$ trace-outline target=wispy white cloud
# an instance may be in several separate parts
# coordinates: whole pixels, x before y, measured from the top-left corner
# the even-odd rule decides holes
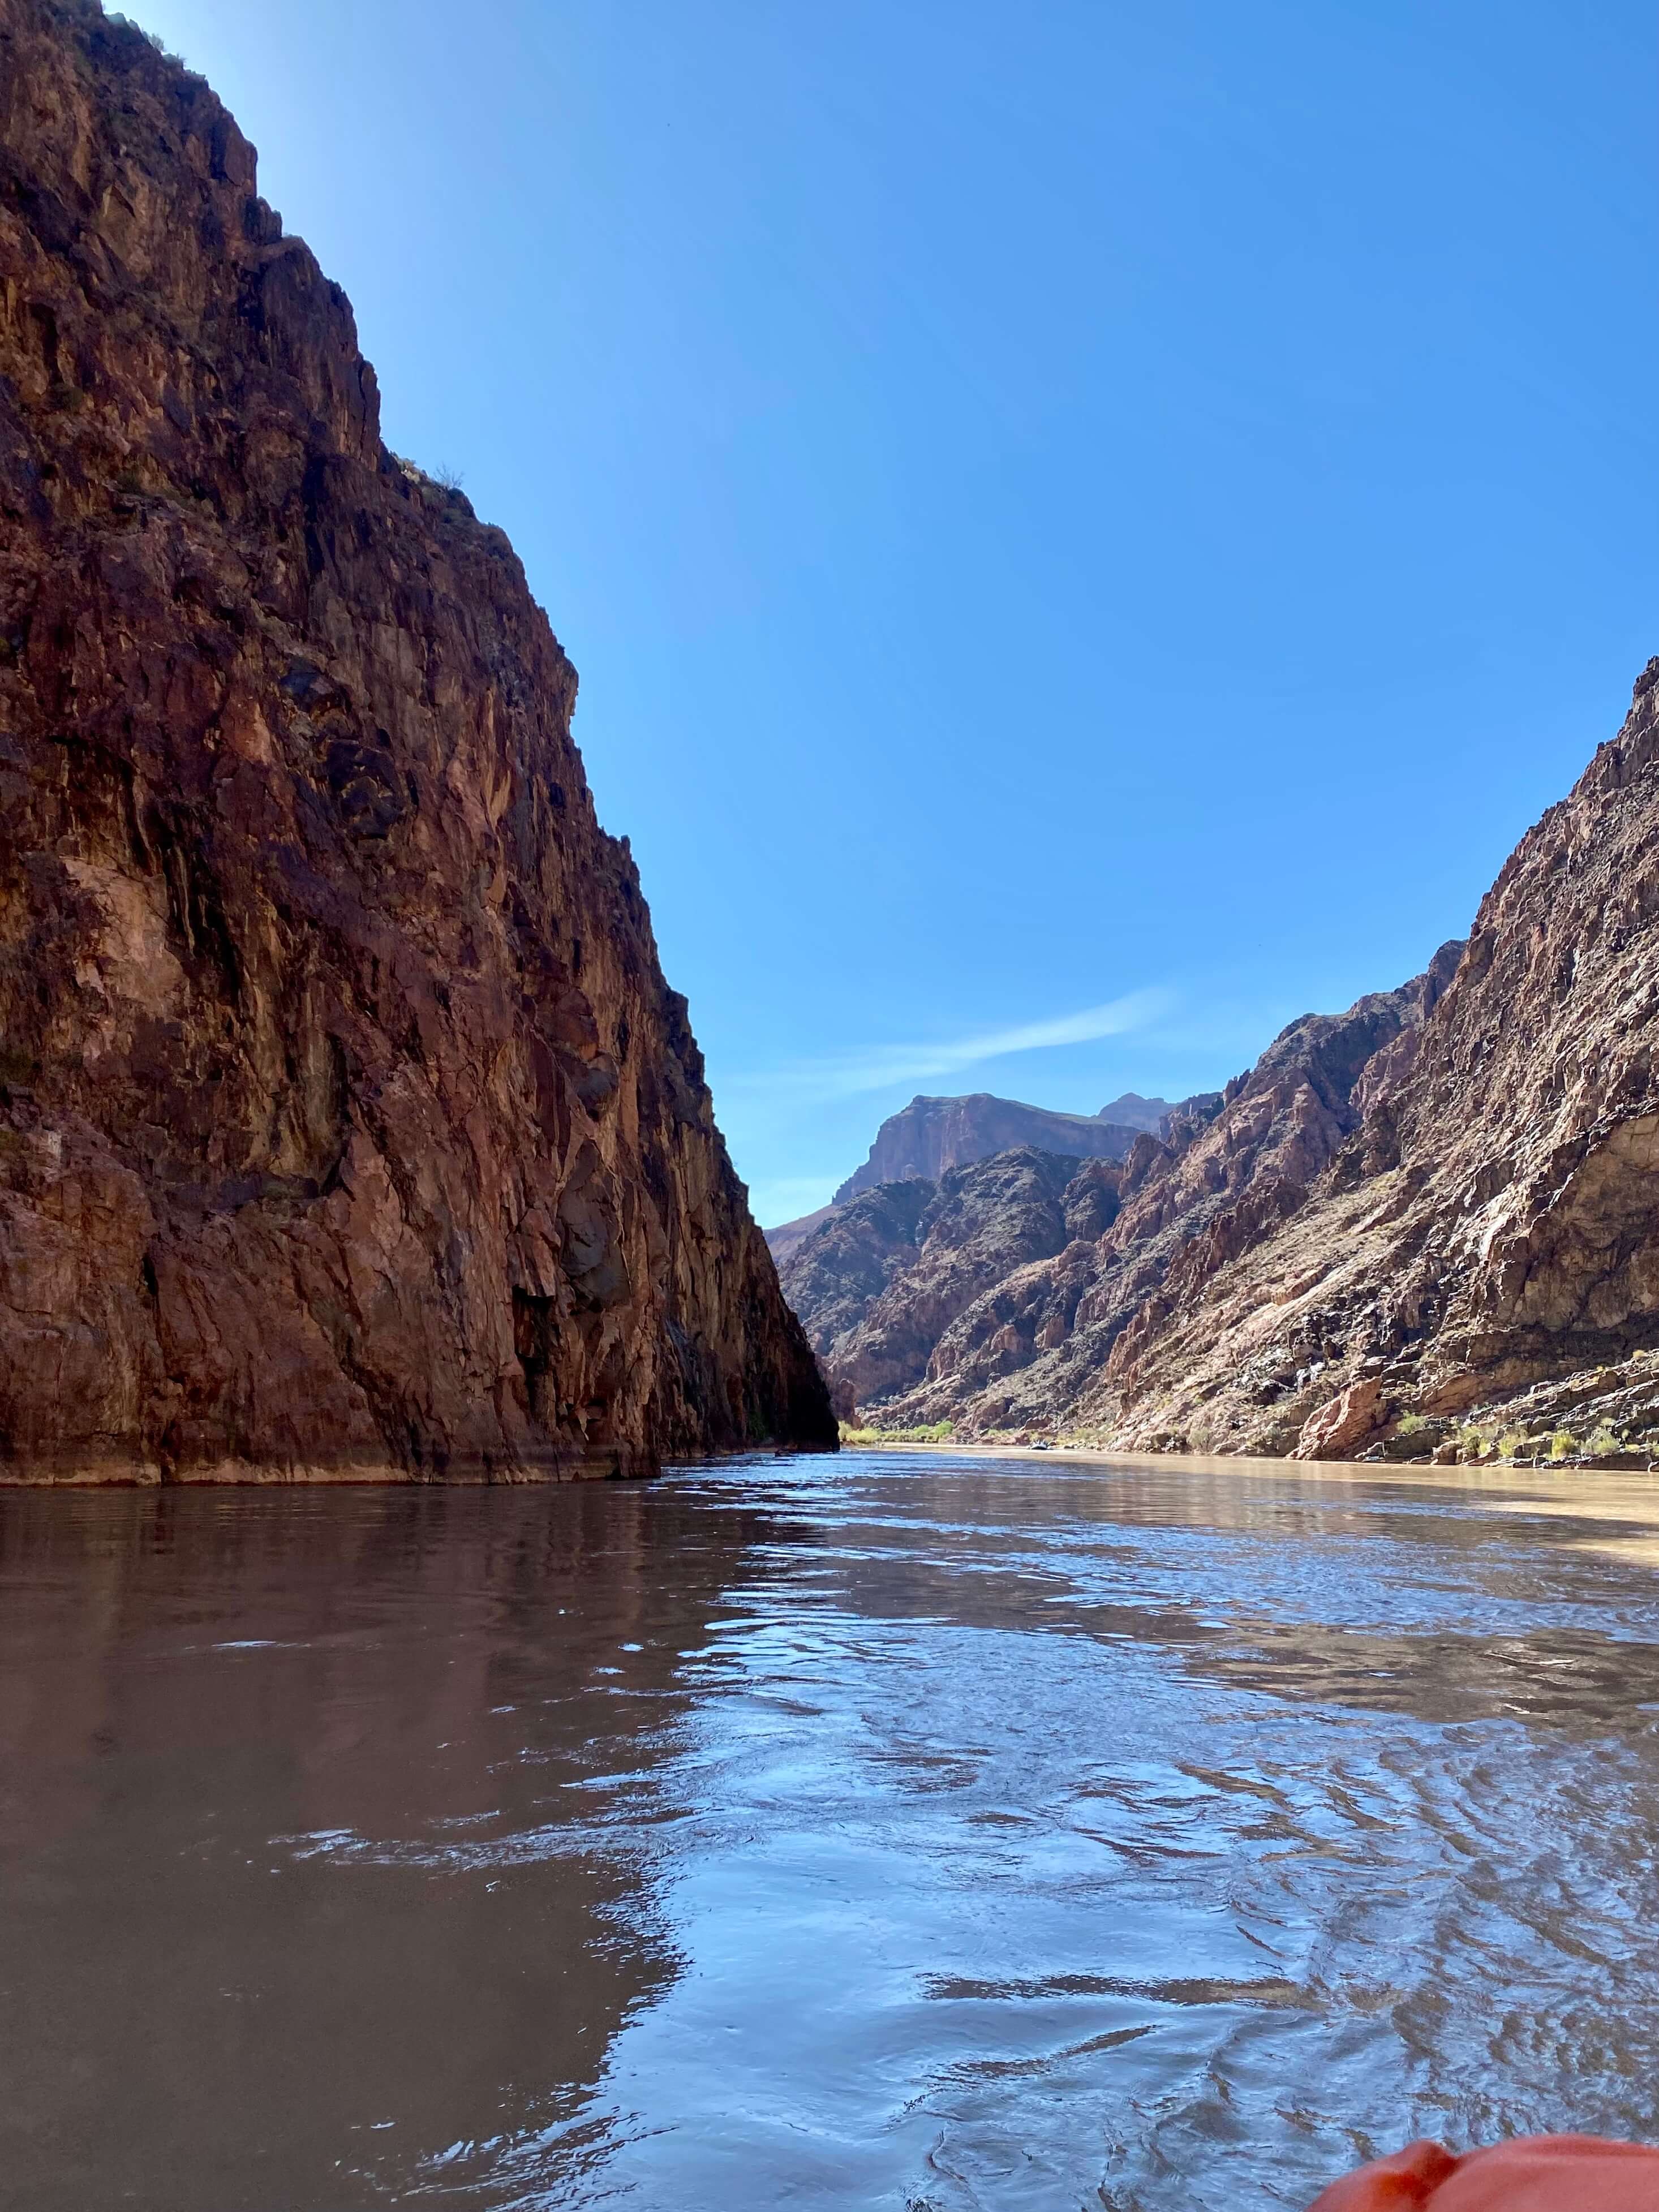
[[[777,1071],[729,1078],[721,1088],[775,1096],[782,1092],[823,1100],[850,1097],[910,1082],[922,1082],[954,1075],[980,1064],[1039,1049],[1090,1042],[1145,1029],[1173,1006],[1173,994],[1163,989],[1143,989],[1069,1015],[941,1041],[868,1047],[841,1055],[800,1062]]]

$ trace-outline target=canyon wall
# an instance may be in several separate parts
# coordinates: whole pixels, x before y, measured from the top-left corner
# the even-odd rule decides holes
[[[834,1442],[828,1398],[718,1135],[684,1001],[665,986],[628,845],[600,830],[570,732],[576,681],[504,535],[380,442],[376,387],[344,296],[256,193],[254,153],[207,86],[88,0],[0,0],[0,1471],[14,1479],[503,1478],[649,1470],[665,1458],[762,1441]]]
[[[858,1407],[895,1400],[922,1382],[942,1337],[963,1315],[1036,1261],[1046,1260],[1075,1241],[1099,1236],[1116,1213],[1121,1170],[1109,1160],[1079,1160],[1021,1146],[951,1170],[936,1182],[915,1176],[865,1191],[838,1207],[781,1265],[784,1292],[801,1317],[844,1419]]]
[[[784,1282],[842,1398],[854,1386],[864,1416],[896,1425],[949,1419],[966,1431],[1049,1431],[1101,1419],[1101,1396],[1118,1342],[1153,1338],[1183,1291],[1203,1285],[1224,1258],[1300,1206],[1361,1118],[1355,1089],[1378,1053],[1415,1029],[1446,982],[1461,947],[1443,947],[1427,973],[1395,992],[1368,995],[1341,1017],[1307,1016],[1286,1028],[1252,1069],[1220,1093],[1201,1095],[1161,1116],[1162,1135],[1140,1131],[1121,1158],[1054,1162],[1055,1219],[1035,1237],[1021,1177],[999,1170],[1029,1156],[1015,1150],[957,1172],[977,1198],[976,1243],[983,1254],[971,1294],[942,1304],[936,1289],[939,1255],[924,1253],[895,1264],[879,1293],[857,1315],[825,1299],[821,1286],[834,1243],[830,1223],[807,1236],[784,1266]],[[914,1345],[906,1376],[859,1356],[876,1332]],[[838,1210],[837,1221],[888,1196],[878,1189]],[[927,1349],[914,1356],[919,1322]]]
[[[1659,1461],[1659,659],[1638,681],[1629,716],[1574,787],[1524,838],[1482,903],[1468,941],[1447,944],[1410,985],[1291,1025],[1217,1102],[1196,1102],[1108,1167],[1115,1210],[1105,1227],[1013,1264],[933,1332],[922,1373],[866,1393],[860,1417],[894,1427],[949,1419],[963,1434],[1068,1437],[1109,1448],[1450,1462],[1503,1457],[1647,1467]],[[857,1312],[844,1300],[823,1352],[836,1372],[872,1316],[929,1315],[931,1291],[921,1255],[898,1256]],[[791,1256],[790,1282],[811,1285],[823,1273],[820,1227]]]
[[[931,1184],[951,1171],[1019,1146],[1074,1159],[1124,1158],[1140,1133],[1164,1131],[1172,1118],[1204,1102],[1189,1099],[1180,1105],[1127,1092],[1091,1117],[1042,1109],[986,1093],[941,1097],[919,1096],[881,1124],[865,1163],[839,1187],[829,1206],[765,1231],[775,1263],[786,1275],[793,1257],[809,1237],[859,1195],[898,1182],[919,1178]],[[815,1293],[791,1291],[792,1301],[805,1318]]]
[[[1573,788],[1523,839],[1484,900],[1455,973],[1423,1023],[1369,1062],[1354,1088],[1360,1122],[1304,1205],[1179,1289],[1155,1327],[1116,1346],[1098,1412],[1121,1441],[1401,1459],[1517,1456],[1646,1465],[1659,1458],[1659,659],[1638,679],[1629,717]]]

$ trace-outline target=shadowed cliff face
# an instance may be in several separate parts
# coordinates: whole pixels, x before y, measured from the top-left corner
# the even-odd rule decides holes
[[[376,390],[344,297],[254,192],[254,153],[205,85],[80,0],[0,0],[0,1447],[13,1474],[125,1477],[441,1476],[623,1471],[761,1437],[832,1441],[828,1400],[716,1132],[684,1001],[664,985],[632,859],[599,829],[569,727],[576,682],[504,536],[380,445]]]
[[[936,1182],[913,1176],[863,1192],[842,1206],[828,1211],[821,1222],[780,1265],[780,1279],[791,1307],[800,1317],[812,1347],[834,1377],[830,1354],[839,1340],[857,1330],[869,1310],[898,1275],[915,1263],[926,1233],[923,1224],[939,1192]]]

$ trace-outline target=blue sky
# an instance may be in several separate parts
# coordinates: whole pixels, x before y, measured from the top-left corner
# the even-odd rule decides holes
[[[862,1158],[878,1121],[915,1091],[983,1089],[1087,1112],[1126,1087],[1173,1096],[1221,1083],[1296,1014],[1401,981],[1468,921],[1508,849],[1613,728],[1658,635],[1652,364],[1659,351],[1659,221],[1649,127],[1659,27],[1647,0],[1032,0],[1021,8],[945,0],[137,0],[130,10],[211,79],[260,149],[262,189],[353,297],[395,449],[459,474],[480,514],[507,528],[582,679],[576,730],[606,825],[632,836],[670,980],[688,994],[723,1126],[764,1220],[806,1211]]]

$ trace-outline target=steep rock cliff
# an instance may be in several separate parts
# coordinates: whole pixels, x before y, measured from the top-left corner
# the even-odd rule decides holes
[[[803,1320],[843,1416],[891,1401],[932,1372],[939,1346],[963,1313],[1024,1279],[1035,1263],[1097,1238],[1115,1215],[1121,1170],[1109,1160],[1077,1160],[1018,1146],[947,1173],[936,1182],[917,1177],[878,1186],[848,1200],[804,1241],[781,1269],[784,1291]]]
[[[833,1440],[827,1397],[717,1134],[684,1002],[665,987],[629,853],[599,830],[569,729],[576,681],[503,535],[381,445],[374,375],[358,351],[349,305],[256,193],[253,152],[209,88],[87,0],[0,0],[0,1451],[10,1473],[77,1477],[486,1476],[645,1470],[664,1457],[774,1438]]]
[[[950,1417],[965,1431],[1069,1433],[1110,1447],[1407,1460],[1512,1458],[1659,1466],[1659,659],[1638,680],[1629,717],[1573,788],[1524,838],[1482,903],[1468,942],[1448,945],[1405,990],[1364,999],[1346,1015],[1293,1024],[1212,1112],[1172,1115],[1161,1139],[1144,1135],[1117,1169],[1117,1214],[1098,1239],[1010,1269],[939,1334],[922,1381],[864,1410],[894,1425]]]
[[[864,1164],[840,1187],[830,1206],[766,1231],[768,1243],[781,1271],[811,1234],[860,1194],[917,1176],[932,1182],[951,1170],[1019,1146],[1074,1158],[1121,1159],[1142,1133],[1163,1137],[1220,1103],[1220,1094],[1206,1094],[1175,1103],[1129,1092],[1109,1103],[1093,1116],[1060,1113],[985,1094],[946,1097],[920,1097],[883,1122]]]
[[[827,1210],[822,1219],[780,1263],[780,1281],[792,1310],[799,1316],[815,1352],[829,1371],[832,1350],[842,1339],[850,1337],[895,1279],[915,1262],[921,1249],[922,1219],[939,1192],[936,1182],[913,1176],[864,1192],[840,1206]]]
[[[1101,1108],[1094,1117],[1097,1121],[1157,1135],[1164,1135],[1170,1117],[1194,1102],[1188,1100],[1178,1106],[1159,1097],[1146,1097],[1133,1092],[1127,1092]]]
[[[1170,1437],[1214,1448],[1294,1449],[1310,1455],[1489,1456],[1495,1451],[1638,1461],[1659,1457],[1659,659],[1638,681],[1629,717],[1573,788],[1523,839],[1483,902],[1454,978],[1414,1036],[1371,1061],[1355,1090],[1364,1117],[1306,1208],[1254,1249],[1232,1257],[1118,1370],[1114,1431],[1124,1442]]]

